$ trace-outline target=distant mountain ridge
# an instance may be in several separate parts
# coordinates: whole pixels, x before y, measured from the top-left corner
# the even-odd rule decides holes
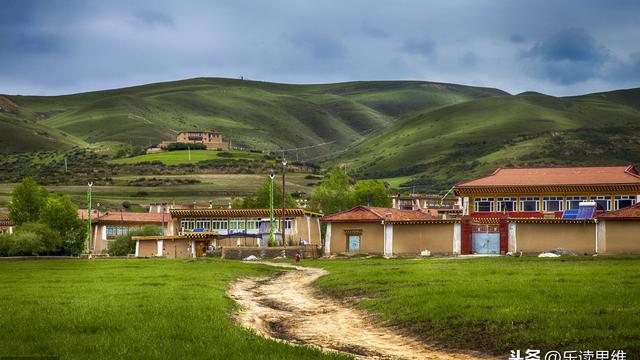
[[[0,96],[0,153],[64,149],[74,146],[94,147],[98,144],[126,143],[148,145],[171,139],[181,130],[218,130],[237,146],[270,151],[324,145],[292,152],[288,155],[329,165],[343,163],[354,176],[364,178],[393,178],[394,184],[426,191],[444,190],[458,181],[489,173],[497,166],[584,165],[640,163],[640,88],[565,97],[556,97],[534,92],[512,95],[498,89],[419,81],[367,81],[330,84],[296,85],[218,78],[198,78],[62,96]]]
[[[14,105],[11,109],[0,110],[0,129],[19,135],[0,139],[4,152],[36,150],[41,146],[56,147],[39,135],[37,142],[23,138],[31,130],[19,131],[8,126],[9,122],[31,128],[41,128],[41,132],[49,134],[55,129],[88,143],[111,141],[147,145],[170,139],[180,130],[218,130],[238,144],[246,147],[267,150],[301,147],[331,141],[331,146],[318,150],[328,153],[361,139],[367,132],[389,126],[403,116],[415,112],[483,97],[505,95],[501,90],[448,84],[411,81],[382,81],[311,85],[293,85],[219,78],[198,78],[187,80],[152,84],[133,87],[60,96],[1,96]],[[69,146],[63,139],[58,139],[61,147]],[[32,149],[24,145],[34,143]]]

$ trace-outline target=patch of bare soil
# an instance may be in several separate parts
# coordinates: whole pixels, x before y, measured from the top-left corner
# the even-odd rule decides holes
[[[266,337],[287,341],[292,343],[316,346],[328,351],[342,352],[358,358],[376,359],[486,359],[490,357],[474,353],[451,352],[422,342],[376,323],[365,313],[330,299],[316,297],[310,283],[327,273],[325,269],[299,267],[287,264],[263,263],[265,264],[294,269],[269,278],[244,278],[235,283],[227,293],[241,305],[241,310],[234,315],[236,321]]]

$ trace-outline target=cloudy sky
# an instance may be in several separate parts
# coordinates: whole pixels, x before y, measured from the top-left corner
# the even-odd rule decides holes
[[[448,82],[501,88],[512,93],[533,90],[555,95],[568,95],[640,86],[640,1],[516,1],[336,0],[308,1],[304,0],[134,1],[20,1],[0,0],[0,94],[61,94],[204,76],[235,77],[290,83],[312,83],[383,79],[406,79]]]

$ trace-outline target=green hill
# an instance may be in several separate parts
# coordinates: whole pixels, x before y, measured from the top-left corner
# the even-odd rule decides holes
[[[399,119],[412,113],[484,97],[506,95],[501,90],[448,84],[411,81],[382,81],[313,85],[293,85],[215,78],[198,78],[187,80],[152,84],[127,88],[61,96],[3,96],[6,100],[14,104],[12,108],[0,112],[25,121],[31,126],[40,126],[57,130],[91,143],[111,141],[142,145],[148,145],[175,138],[175,132],[183,130],[219,130],[237,146],[265,150],[300,147],[327,142],[332,144],[301,153],[307,156],[330,153],[360,139],[371,130],[387,127]],[[67,146],[69,142],[64,139],[55,139],[50,145],[33,144],[26,149],[20,144],[32,142],[23,130],[15,129],[16,125],[1,121],[0,132],[8,133],[7,142],[1,151],[8,152]]]
[[[347,163],[350,170],[356,177],[381,178],[403,177],[401,186],[430,191],[446,189],[459,181],[486,174],[501,166],[626,164],[640,162],[640,88],[572,97],[560,98],[529,92],[517,95],[479,99],[422,112],[398,122],[351,148],[332,161]]]

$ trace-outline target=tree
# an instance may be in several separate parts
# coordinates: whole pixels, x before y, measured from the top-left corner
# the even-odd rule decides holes
[[[44,207],[41,213],[41,221],[59,234],[64,240],[63,248],[65,253],[69,255],[78,255],[83,249],[85,239],[87,235],[86,230],[86,224],[78,218],[78,210],[71,200],[69,196],[63,195],[53,196],[48,198]]]
[[[21,183],[17,184],[14,188],[11,202],[8,207],[9,209],[9,217],[17,226],[27,222],[37,222],[40,218],[40,214],[46,203],[48,194],[46,189],[38,186],[36,182],[31,178],[27,177]]]
[[[145,225],[139,230],[130,232],[126,235],[119,236],[113,241],[109,242],[107,249],[107,253],[111,256],[125,256],[135,252],[135,241],[131,240],[133,236],[157,236],[162,234],[162,229],[158,227],[149,225]]]
[[[354,197],[356,205],[364,205],[384,207],[391,207],[392,203],[389,192],[383,181],[379,180],[365,180],[361,181],[358,181],[354,187]]]
[[[311,207],[321,210],[328,214],[337,212],[347,210],[354,206],[355,202],[350,184],[350,179],[346,173],[338,167],[333,167],[323,181],[313,192],[310,203]]]
[[[270,192],[271,180],[267,179],[260,188],[257,189],[255,196],[246,197],[242,205],[243,208],[270,208]],[[282,208],[282,187],[275,178],[274,181],[274,188],[273,192],[274,200],[274,209]],[[285,204],[287,208],[295,208],[297,205],[290,193],[285,193]]]

